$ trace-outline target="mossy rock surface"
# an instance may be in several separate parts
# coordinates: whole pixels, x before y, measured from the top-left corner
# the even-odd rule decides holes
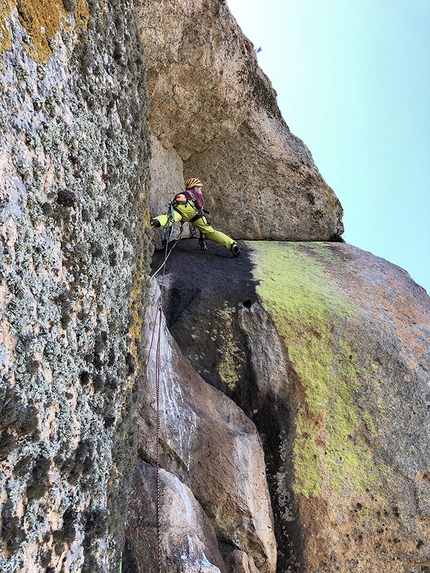
[[[302,545],[304,561],[331,571],[347,569],[355,563],[368,571],[405,571],[405,560],[412,565],[420,546],[418,536],[424,534],[429,513],[429,496],[422,484],[430,448],[428,436],[423,430],[426,425],[426,379],[429,368],[430,342],[430,301],[426,292],[412,281],[406,272],[382,259],[348,245],[337,243],[301,243],[259,242],[252,244],[256,266],[254,276],[259,282],[257,292],[283,339],[295,384],[292,399],[294,412],[292,459],[292,490],[300,520],[304,528],[308,527],[307,540]],[[323,546],[329,540],[336,559],[324,558]],[[389,556],[384,558],[380,552],[385,542],[392,544]],[[417,491],[422,496],[416,504]]]
[[[208,241],[209,251],[199,252],[196,241],[181,241],[169,258],[164,277],[160,276],[169,326],[181,349],[204,379],[232,397],[256,424],[264,446],[277,535],[279,570],[307,572],[361,570],[404,573],[422,558],[428,545],[429,496],[427,470],[430,448],[426,431],[430,336],[430,301],[427,293],[400,268],[355,247],[343,243],[256,241],[240,242],[241,256],[234,260],[221,248]],[[264,356],[266,370],[277,369],[276,375],[261,380],[254,365]],[[154,269],[159,267],[163,254],[156,253]]]

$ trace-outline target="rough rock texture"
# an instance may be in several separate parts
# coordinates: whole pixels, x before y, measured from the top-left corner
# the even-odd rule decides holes
[[[171,199],[168,198],[183,190],[184,186],[182,161],[179,155],[173,148],[165,149],[156,137],[151,134],[151,157],[150,162],[151,184],[152,189],[151,198],[151,210],[152,214],[165,213],[167,205]],[[180,226],[177,225],[172,231],[172,239],[192,236],[191,229],[189,224],[184,224],[181,232]],[[161,233],[157,233],[154,237],[154,244],[156,248],[162,248],[162,241],[165,235]]]
[[[164,318],[158,309],[159,290],[154,280],[148,320],[148,343],[151,347],[148,365],[148,377],[141,410],[141,441],[140,454],[143,459],[153,463],[156,457],[154,433],[156,429],[157,364],[157,342],[162,360],[159,378],[160,441],[163,449],[161,460],[162,467],[179,477],[184,484],[189,487],[207,515],[211,520],[223,552],[227,554],[236,548],[242,550],[258,567],[258,571],[269,572],[274,571],[276,566],[276,546],[273,528],[272,514],[261,443],[254,425],[233,401],[201,379],[178,350],[165,325]],[[129,527],[129,536],[134,537],[133,527]],[[163,555],[167,567],[169,555]],[[131,506],[136,504],[132,497]],[[139,496],[136,488],[134,495]]]
[[[257,573],[258,570],[255,565],[243,551],[238,550],[234,550],[226,557],[227,569],[228,573]]]
[[[158,549],[162,558],[162,571],[175,573],[179,571],[217,573],[226,571],[212,524],[189,488],[176,477],[162,469],[159,474],[160,490],[160,547],[157,542],[156,504],[157,496],[157,470],[148,464],[141,462],[136,469],[134,480],[134,490],[132,494],[128,522],[128,530],[132,539],[131,550],[138,573],[157,570]],[[123,568],[125,573],[132,570],[131,564]]]
[[[2,573],[119,572],[156,571],[157,475],[160,483],[160,558],[165,571],[244,573],[289,572],[429,573],[430,567],[429,389],[430,307],[428,295],[399,268],[348,245],[338,243],[248,242],[238,260],[216,244],[199,252],[195,241],[180,241],[157,281],[162,287],[166,323],[161,320],[155,279],[148,290],[150,240],[160,244],[159,234],[147,233],[149,192],[153,210],[161,210],[189,175],[203,179],[215,226],[237,238],[270,239],[338,240],[342,230],[340,203],[322,179],[305,145],[290,133],[276,106],[276,94],[257,64],[252,44],[244,37],[222,0],[138,0],[136,13],[126,0],[2,0],[0,23],[0,218],[0,313],[0,569]],[[157,411],[159,415],[160,468],[157,473]],[[161,265],[161,252],[154,259],[154,269]],[[128,505],[127,537],[122,538]],[[149,373],[145,381],[144,351]],[[157,345],[161,361],[154,363]]]
[[[0,82],[1,251],[0,410],[0,490],[1,524],[0,568],[1,572],[117,571],[121,548],[128,489],[137,453],[136,408],[141,384],[139,315],[131,307],[132,299],[145,308],[142,279],[149,261],[147,236],[135,230],[142,228],[146,205],[145,188],[148,177],[148,141],[145,129],[147,97],[139,36],[127,2],[66,2],[34,0],[2,2]]]
[[[171,330],[183,351],[201,376],[233,397],[256,424],[264,444],[278,546],[278,571],[313,571],[424,572],[430,567],[429,396],[430,335],[430,298],[401,268],[348,245],[331,243],[295,243],[257,242],[244,245],[241,260],[225,257],[221,248],[212,244],[209,252],[199,253],[194,241],[182,241],[170,259],[163,282]],[[247,251],[255,267],[252,274]]]
[[[258,65],[252,43],[244,36],[223,0],[171,0],[163,2],[138,0],[137,7],[148,72],[148,87],[151,99],[149,123],[151,130],[159,142],[154,155],[162,157],[169,176],[153,171],[151,181],[151,210],[153,214],[159,209],[160,199],[164,206],[168,204],[173,194],[177,192],[176,182],[179,178],[198,177],[205,183],[208,210],[212,213],[214,225],[235,238],[262,239],[321,240],[337,239],[343,232],[341,206],[335,195],[322,178],[303,142],[292,134],[282,118],[276,102],[276,94],[267,78]],[[184,164],[178,172],[178,156]],[[166,150],[171,152],[170,161]]]

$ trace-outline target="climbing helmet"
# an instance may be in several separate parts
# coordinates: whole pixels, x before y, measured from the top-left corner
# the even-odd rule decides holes
[[[186,185],[186,189],[190,189],[194,187],[203,187],[202,183],[198,179],[194,178],[191,178],[187,180]]]

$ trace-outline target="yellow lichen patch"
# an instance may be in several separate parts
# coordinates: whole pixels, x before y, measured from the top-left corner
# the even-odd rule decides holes
[[[146,274],[144,271],[145,267],[145,256],[142,254],[136,262],[135,271],[135,277],[133,283],[133,288],[129,305],[131,311],[132,321],[130,334],[132,338],[131,352],[136,362],[136,367],[137,371],[142,371],[143,365],[139,353],[138,348],[144,334],[144,315],[143,300],[148,288],[148,282]],[[143,214],[142,219],[148,221],[149,219],[149,209],[145,208]],[[141,193],[141,198],[147,195],[146,184]],[[131,386],[134,382],[134,375],[131,379]],[[161,312],[161,306],[156,312]]]
[[[132,294],[130,305],[132,318],[132,324],[131,328],[132,344],[131,351],[136,363],[137,369],[141,369],[142,365],[139,356],[138,348],[139,342],[142,339],[144,327],[144,320],[141,303],[142,297],[142,291],[147,287],[146,277],[142,275],[135,279]],[[134,382],[134,375],[132,378],[132,382]]]
[[[2,18],[0,24],[1,41],[0,48],[1,53],[11,47],[11,38],[8,24],[15,6],[21,24],[26,31],[31,41],[30,45],[24,44],[32,58],[39,62],[46,62],[52,54],[50,43],[63,26],[70,27],[71,14],[66,11],[62,0],[18,0],[14,1],[0,0],[2,11]],[[87,0],[77,0],[77,6],[74,12],[75,20],[79,27],[85,27],[89,16]]]
[[[327,266],[334,263],[333,256],[322,244],[266,243],[253,242],[257,266],[254,275],[262,281],[257,289],[266,309],[270,312],[285,342],[291,362],[298,376],[304,395],[304,401],[298,412],[296,423],[296,438],[293,458],[295,474],[294,491],[308,497],[320,494],[324,488],[340,493],[347,489],[362,493],[378,481],[381,472],[374,462],[359,429],[361,424],[372,427],[373,422],[370,414],[359,410],[354,401],[354,393],[366,372],[357,366],[357,342],[352,325],[357,309],[331,279]]]
[[[7,22],[10,18],[12,10],[14,6],[14,2],[6,0],[0,0],[1,17],[0,18],[0,53],[5,51],[9,49],[11,45],[11,34]]]
[[[240,351],[234,340],[231,323],[233,318],[234,312],[234,308],[226,308],[217,313],[223,320],[224,324],[229,325],[225,330],[229,333],[221,338],[221,348],[219,349],[222,359],[219,364],[218,369],[222,381],[230,390],[234,390],[239,380],[239,376],[236,370],[238,362],[238,358]]]
[[[236,371],[236,367],[237,361],[236,357],[239,353],[239,349],[234,341],[233,335],[230,333],[226,338],[224,351],[222,354],[222,360],[219,365],[219,372],[222,382],[225,383],[230,390],[234,390],[239,380],[239,376]]]
[[[77,7],[74,13],[77,25],[81,28],[86,28],[87,23],[90,17],[90,14],[88,5],[87,0],[77,0]]]
[[[49,40],[54,39],[56,34],[60,31],[61,24],[66,14],[61,0],[17,0],[16,5],[20,22],[30,37],[34,48],[29,47],[28,50],[31,56],[38,61],[46,61],[52,53],[52,49],[49,45]]]

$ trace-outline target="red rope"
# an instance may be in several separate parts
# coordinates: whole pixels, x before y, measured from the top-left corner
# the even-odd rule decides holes
[[[160,519],[161,513],[161,482],[160,478],[161,460],[161,426],[160,403],[161,356],[161,340],[162,318],[163,309],[162,308],[162,297],[160,293],[156,318],[152,334],[150,346],[148,353],[146,366],[148,367],[158,321],[158,328],[156,348],[155,368],[156,390],[156,432],[155,436],[156,440],[156,523],[157,545],[157,569],[158,573],[162,573],[161,529]],[[163,270],[163,278],[165,273],[165,264],[172,249],[168,252],[168,240],[166,240],[164,261],[162,266]],[[151,278],[155,277],[157,271]]]
[[[160,384],[161,362],[160,356],[161,338],[162,310],[161,299],[159,303],[158,315],[159,319],[156,356],[156,364],[155,368],[156,372],[156,514],[157,536],[157,561],[158,573],[161,573],[162,569],[161,558],[161,536],[160,517],[161,495],[160,472],[160,460],[161,456],[160,439],[161,422],[160,411]]]

